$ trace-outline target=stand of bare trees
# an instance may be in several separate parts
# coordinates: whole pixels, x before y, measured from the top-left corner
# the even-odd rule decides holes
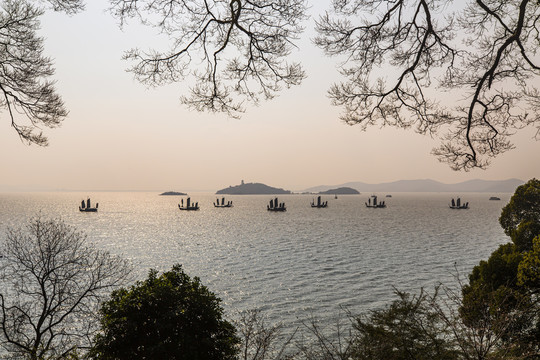
[[[46,220],[38,217],[31,220],[24,229],[8,229],[6,241],[1,245],[0,272],[0,346],[10,359],[65,359],[84,351],[88,346],[98,327],[96,317],[101,300],[119,285],[123,285],[129,276],[131,268],[127,261],[95,248],[87,241],[86,236],[60,220]]]

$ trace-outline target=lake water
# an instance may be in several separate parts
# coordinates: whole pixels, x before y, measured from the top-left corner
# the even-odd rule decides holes
[[[20,227],[32,216],[58,217],[84,231],[98,247],[130,259],[135,266],[137,278],[143,279],[150,268],[168,271],[173,264],[180,263],[190,276],[196,276],[223,300],[223,304],[229,317],[238,310],[259,308],[274,322],[292,323],[312,317],[329,321],[344,308],[355,314],[382,307],[393,300],[393,288],[417,293],[421,287],[431,289],[440,282],[453,286],[455,269],[465,278],[475,264],[486,258],[501,244],[509,241],[498,222],[501,210],[512,194],[461,194],[462,200],[470,203],[469,210],[453,210],[448,207],[452,194],[440,193],[395,193],[391,199],[379,193],[379,200],[386,200],[387,209],[371,209],[364,206],[369,194],[322,198],[330,203],[327,209],[310,208],[312,195],[288,195],[279,197],[280,202],[286,202],[287,212],[273,213],[265,210],[271,196],[226,196],[235,203],[233,208],[213,208],[216,195],[203,193],[190,195],[202,208],[198,211],[180,211],[177,205],[182,197],[140,192],[109,192],[91,193],[59,192],[55,193],[0,193],[0,240],[4,240],[7,227]],[[79,213],[78,206],[88,195],[99,204],[99,213]],[[490,195],[498,195],[502,201],[488,201]]]

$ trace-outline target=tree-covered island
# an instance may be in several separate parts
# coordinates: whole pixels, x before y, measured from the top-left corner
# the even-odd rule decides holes
[[[291,191],[273,187],[260,183],[246,183],[242,180],[240,185],[233,186],[223,189],[217,191],[216,194],[239,195],[270,195],[291,194]]]

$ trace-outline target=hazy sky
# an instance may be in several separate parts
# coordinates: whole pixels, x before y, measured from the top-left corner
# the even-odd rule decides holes
[[[309,30],[296,55],[303,63],[309,76],[302,85],[282,92],[278,98],[263,103],[258,107],[248,107],[241,120],[187,110],[178,100],[187,87],[183,83],[155,89],[137,83],[125,70],[129,64],[121,60],[122,52],[137,45],[144,49],[157,40],[152,30],[130,25],[121,31],[112,17],[103,11],[107,5],[107,0],[90,0],[85,12],[71,17],[61,14],[47,14],[42,20],[42,33],[46,40],[46,54],[55,59],[57,87],[71,113],[60,128],[44,130],[50,141],[49,147],[27,146],[21,143],[4,112],[0,113],[0,191],[49,190],[141,190],[214,191],[241,181],[258,182],[291,190],[299,190],[318,185],[335,185],[350,181],[374,183],[406,179],[432,178],[449,184],[478,178],[496,180],[515,178],[525,180],[540,176],[540,143],[532,139],[535,129],[529,128],[516,134],[513,139],[517,148],[495,159],[488,170],[476,170],[468,173],[452,171],[429,153],[438,143],[429,137],[416,134],[412,131],[373,127],[364,132],[360,128],[346,125],[339,120],[340,109],[331,106],[326,94],[330,85],[339,80],[334,61],[325,57],[308,39],[314,34]],[[325,8],[319,1],[312,11],[316,12]]]

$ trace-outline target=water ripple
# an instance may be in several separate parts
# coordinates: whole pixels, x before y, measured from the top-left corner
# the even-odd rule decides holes
[[[191,276],[197,276],[223,299],[224,306],[232,313],[241,309],[260,308],[273,320],[291,325],[315,315],[322,320],[333,318],[343,307],[355,313],[384,306],[392,299],[393,288],[416,292],[422,287],[431,288],[440,282],[452,284],[455,268],[464,276],[482,259],[486,259],[498,245],[508,241],[497,221],[501,210],[511,194],[497,194],[504,201],[490,202],[487,194],[467,194],[464,198],[472,204],[470,210],[458,211],[448,209],[449,194],[393,194],[386,209],[369,209],[364,206],[367,196],[341,196],[338,200],[328,197],[329,209],[311,209],[309,196],[294,195],[279,197],[288,204],[286,213],[270,213],[265,210],[269,196],[232,196],[235,207],[228,209],[213,208],[214,194],[192,194],[202,209],[196,212],[182,212],[177,209],[178,197],[165,197],[152,193],[94,193],[92,199],[100,202],[100,212],[93,214],[78,213],[77,204],[88,194],[76,193],[36,193],[31,194],[0,194],[0,225],[2,229],[22,225],[30,216],[38,214],[61,218],[87,232],[88,238],[98,246],[131,259],[136,266],[140,279],[151,269],[166,270],[180,262]],[[6,235],[2,230],[0,240]]]

